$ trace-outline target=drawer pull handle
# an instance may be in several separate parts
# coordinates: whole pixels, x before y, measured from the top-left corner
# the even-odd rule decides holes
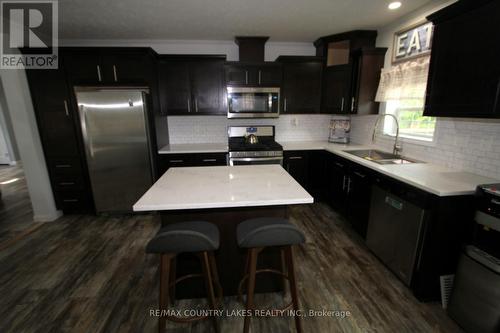
[[[69,164],[59,164],[55,166],[57,167],[55,168],[69,168],[73,166]]]
[[[100,67],[101,66],[97,65],[97,71],[98,81],[101,82],[102,82],[102,79]]]
[[[204,159],[201,161],[206,162],[215,162],[218,160],[214,159]]]
[[[170,160],[171,163],[181,163],[185,161],[182,160]]]
[[[69,113],[68,104],[66,100],[63,101],[65,111],[65,115],[68,117],[69,117]]]
[[[75,182],[60,182],[59,185],[66,186],[75,185]]]
[[[288,158],[291,160],[300,160],[304,157],[300,156],[292,156]]]
[[[361,178],[365,178],[367,176],[363,174],[358,172],[355,172],[353,173]]]
[[[63,202],[71,203],[80,201],[77,199],[64,199]]]

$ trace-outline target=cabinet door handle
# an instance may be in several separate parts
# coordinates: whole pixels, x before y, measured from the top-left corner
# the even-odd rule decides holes
[[[343,178],[343,182],[342,191],[344,191],[346,186],[346,177],[344,174]]]
[[[59,185],[66,186],[75,185],[75,182],[60,182]]]
[[[341,168],[344,168],[344,165],[338,162],[335,162],[335,165]]]
[[[284,112],[287,112],[287,98],[284,98]]]
[[[78,202],[80,200],[76,199],[64,199],[63,202],[70,203],[74,202]]]
[[[187,100],[187,103],[188,113],[192,112],[191,111],[191,105],[189,97]]]
[[[288,158],[291,160],[300,160],[304,157],[300,156],[292,156]]]
[[[173,163],[183,163],[184,161],[180,159],[178,160],[171,160],[168,162]]]
[[[195,112],[198,113],[198,107],[197,98],[194,99]]]
[[[367,176],[363,174],[362,173],[358,172],[357,172],[356,171],[353,173],[361,178],[365,178]]]
[[[102,79],[100,67],[101,66],[97,65],[97,71],[98,81],[101,82],[102,82]]]
[[[113,65],[113,69],[114,79],[115,82],[118,82],[117,73],[117,69],[115,65]]]
[[[261,82],[261,70],[259,70],[258,73],[258,83],[260,86]]]
[[[344,111],[344,104],[345,100],[344,97],[342,97],[341,102],[341,111]]]
[[[347,192],[349,195],[351,188],[351,179],[348,175],[347,180]]]
[[[218,160],[214,159],[204,159],[201,161],[206,162],[215,162]]]
[[[69,113],[68,104],[66,100],[65,99],[63,103],[64,103],[65,114],[68,118],[69,117]]]
[[[354,110],[355,103],[355,99],[356,98],[352,97],[351,102],[351,112],[355,111]]]
[[[69,164],[58,164],[54,166],[57,168],[70,168],[73,166]]]
[[[246,70],[245,73],[245,81],[247,85],[248,83],[248,70]]]

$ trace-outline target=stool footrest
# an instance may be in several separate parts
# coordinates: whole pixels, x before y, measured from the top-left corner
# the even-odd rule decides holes
[[[290,280],[288,275],[278,270],[274,269],[258,269],[260,270],[256,270],[256,275],[260,273],[265,273],[279,275],[286,279],[286,280]],[[248,279],[249,275],[250,274],[246,274],[241,280],[238,289],[238,299],[243,305],[245,304],[243,300],[242,289],[243,291],[244,282]],[[293,303],[294,302],[290,301],[291,302],[285,305],[281,308],[271,309],[265,309],[267,310],[274,311],[272,310],[279,311],[285,311],[290,309],[293,307]]]

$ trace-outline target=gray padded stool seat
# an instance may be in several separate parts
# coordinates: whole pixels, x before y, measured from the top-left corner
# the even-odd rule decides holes
[[[203,277],[205,282],[210,309],[215,310],[222,301],[222,289],[219,280],[214,253],[219,247],[219,231],[216,225],[203,221],[190,221],[170,224],[160,229],[154,238],[150,240],[146,247],[146,253],[160,254],[160,265],[158,271],[160,276],[159,297],[159,308],[163,311],[168,311],[168,304],[175,300],[176,285],[181,282],[190,278]],[[219,324],[216,316],[200,315],[185,315],[167,314],[158,317],[158,333],[164,333],[166,329],[166,322],[171,321],[179,323],[190,323],[201,320],[212,319],[215,331],[219,333]],[[182,253],[191,253],[199,258],[202,268],[202,274],[188,274],[178,277],[176,271],[176,265],[177,257]],[[214,285],[218,292],[218,302],[215,294]]]
[[[275,246],[293,245],[303,243],[305,240],[303,233],[294,225],[287,220],[282,218],[275,218],[266,217],[260,218],[250,219],[240,223],[237,227],[237,241],[239,246],[243,248],[251,248]]]
[[[219,246],[219,230],[214,224],[202,221],[191,221],[189,222],[184,222],[171,224],[161,228],[155,237],[147,244],[146,251],[148,253],[171,253],[192,252],[215,251]]]

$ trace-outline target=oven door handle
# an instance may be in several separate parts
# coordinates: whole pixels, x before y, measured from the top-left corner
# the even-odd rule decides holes
[[[242,162],[263,161],[280,161],[280,163],[283,159],[282,155],[278,157],[255,157],[235,158],[230,158],[230,166],[233,166],[233,162]]]

